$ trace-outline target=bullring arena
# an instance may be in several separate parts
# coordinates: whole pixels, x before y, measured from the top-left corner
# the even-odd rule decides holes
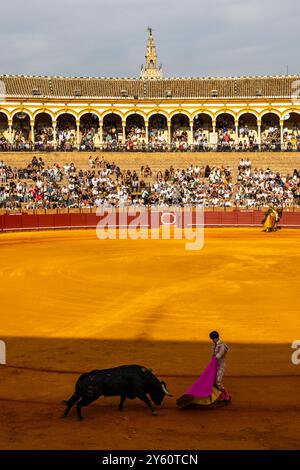
[[[299,449],[300,367],[292,358],[292,344],[299,339],[300,233],[300,75],[271,76],[164,78],[162,67],[158,67],[153,33],[149,27],[146,60],[138,78],[120,78],[0,75],[0,189],[1,307],[0,340],[6,344],[6,365],[0,342],[0,449]],[[201,250],[187,251],[185,239],[98,239],[96,207],[119,208],[123,203],[126,207],[142,204],[146,207],[204,205],[204,245]],[[167,384],[174,398],[166,396],[156,418],[139,400],[126,402],[124,412],[117,411],[118,398],[101,398],[83,410],[85,420],[79,423],[73,411],[67,419],[60,419],[64,410],[62,402],[71,396],[78,374],[124,364],[140,364],[148,367]],[[175,402],[199,376],[212,354],[208,333],[216,328],[229,346],[225,383],[233,399],[227,407],[178,409]],[[274,204],[283,213],[277,232],[262,232],[263,213]],[[147,226],[146,231],[150,236],[154,229]]]
[[[1,311],[0,338],[7,343],[7,365],[0,366],[0,414],[1,418],[0,445],[2,449],[221,449],[299,449],[298,417],[300,409],[299,386],[299,367],[291,363],[291,344],[299,335],[299,292],[300,231],[287,225],[276,233],[264,234],[260,226],[228,227],[205,227],[205,244],[201,251],[185,251],[185,240],[98,240],[94,229],[86,230],[11,231],[0,235],[1,255]],[[157,417],[152,417],[144,404],[137,401],[127,403],[124,412],[117,411],[117,399],[102,398],[84,410],[85,420],[79,424],[73,412],[67,420],[60,419],[63,409],[61,401],[71,395],[78,374],[96,368],[105,368],[129,363],[137,363],[151,367],[157,376],[166,381],[175,398],[166,397]],[[199,374],[212,354],[207,333],[217,327],[230,347],[225,382],[234,399],[229,406],[213,410],[177,409],[175,402]],[[132,169],[148,163],[153,169],[168,167],[171,161],[180,168],[192,163],[202,165],[212,162],[216,165],[227,164],[236,169],[241,154],[186,154],[158,156],[105,154],[105,158]],[[270,167],[286,173],[299,167],[299,157],[295,155],[259,154],[250,155],[253,166]],[[87,154],[43,154],[46,163],[76,161],[77,166],[87,166]],[[32,154],[4,154],[5,161],[21,166],[30,161]]]

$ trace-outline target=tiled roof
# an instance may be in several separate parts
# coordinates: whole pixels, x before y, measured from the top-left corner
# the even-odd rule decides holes
[[[179,98],[202,99],[214,97],[225,98],[239,98],[272,97],[287,98],[291,97],[294,87],[299,88],[295,82],[300,81],[300,76],[241,77],[207,78],[173,78],[146,80],[131,78],[56,77],[38,76],[20,76],[0,75],[0,80],[4,83],[7,97],[41,97],[72,98],[76,97],[91,98],[116,98],[125,99],[137,97],[139,99]],[[3,93],[3,83],[0,92]]]

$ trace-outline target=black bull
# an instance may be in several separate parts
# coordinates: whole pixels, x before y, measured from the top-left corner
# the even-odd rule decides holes
[[[66,417],[73,406],[76,405],[77,415],[80,420],[82,419],[81,409],[96,400],[101,396],[120,396],[120,401],[118,409],[122,411],[126,398],[133,399],[138,398],[148,405],[153,415],[157,415],[153,404],[160,406],[165,395],[172,396],[168,391],[165,383],[157,379],[150,369],[137,365],[126,365],[110,369],[100,370],[94,370],[79,377],[75,387],[75,392],[68,400],[63,402],[67,406],[63,416]]]

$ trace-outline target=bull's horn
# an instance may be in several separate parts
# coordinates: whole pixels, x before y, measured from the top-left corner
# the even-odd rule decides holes
[[[167,389],[166,386],[162,383],[162,388],[165,394],[170,397],[174,397],[173,396]]]

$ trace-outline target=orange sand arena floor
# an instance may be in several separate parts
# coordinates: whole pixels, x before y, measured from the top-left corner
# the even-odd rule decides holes
[[[120,240],[98,241],[93,230],[2,234],[0,238],[1,313],[0,338],[7,342],[7,366],[0,366],[0,449],[240,449],[254,448],[259,449],[299,448],[300,367],[291,363],[291,343],[300,338],[300,230],[285,229],[273,234],[262,233],[260,229],[218,229],[205,229],[205,245],[201,251],[185,251],[185,240]],[[121,414],[117,409],[118,398],[103,398],[83,410],[86,419],[80,424],[73,413],[65,420],[60,419],[63,409],[60,403],[71,395],[78,373],[96,368],[104,368],[127,363],[137,363],[151,367],[160,378],[164,378],[175,397],[165,399],[157,417],[152,417],[145,405],[137,401],[130,401]],[[226,383],[233,397],[232,405],[214,410],[191,409],[177,410],[174,400],[185,391],[209,360],[212,351],[207,336],[211,329],[218,329],[230,347]]]

